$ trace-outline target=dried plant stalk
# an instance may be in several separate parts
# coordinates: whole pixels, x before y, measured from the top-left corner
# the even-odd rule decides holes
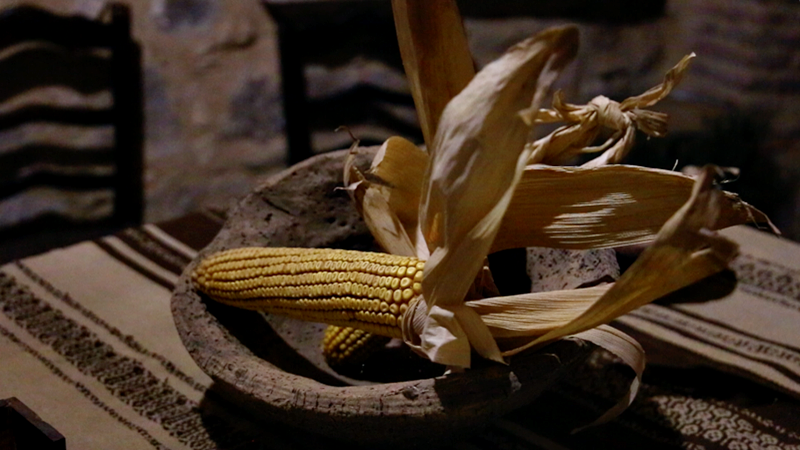
[[[612,165],[593,168],[534,165],[527,167],[504,218],[501,228],[492,246],[492,252],[504,249],[536,246],[573,249],[612,248],[630,245],[652,243],[662,225],[689,199],[695,180],[678,172],[623,165]],[[720,213],[709,229],[716,230],[743,223],[763,224],[774,229],[767,216],[732,193],[724,192],[720,200]]]
[[[636,128],[653,137],[663,137],[667,131],[667,114],[645,110],[667,96],[682,79],[691,61],[695,57],[694,53],[684,57],[665,76],[663,82],[638,96],[631,97],[619,103],[604,96],[595,97],[588,104],[580,106],[564,103],[560,90],[554,96],[552,109],[540,109],[532,107],[520,112],[520,116],[529,125],[558,122],[568,123],[547,136],[527,145],[532,154],[528,164],[568,164],[577,154],[603,152],[600,156],[586,163],[583,167],[597,167],[607,164],[621,162],[633,146]],[[591,146],[603,128],[611,129],[615,133],[603,144],[596,147]]]
[[[518,117],[538,110],[540,115],[580,121],[570,139],[572,144],[596,135],[598,127],[611,125],[627,136],[636,126],[657,135],[663,134],[662,117],[639,109],[664,98],[680,79],[692,56],[683,59],[665,78],[664,82],[642,95],[617,105],[609,100],[580,107],[568,105],[553,113],[537,109],[555,76],[575,54],[577,34],[574,28],[552,29],[523,42],[478,73],[464,90],[450,101],[442,116],[429,156],[403,139],[393,138],[385,143],[368,174],[355,174],[354,192],[362,191],[362,208],[374,234],[387,250],[427,260],[423,284],[423,299],[406,319],[407,344],[434,361],[457,366],[468,366],[470,345],[486,358],[500,360],[500,352],[492,336],[537,335],[558,332],[604,297],[596,294],[602,290],[558,293],[563,300],[556,306],[527,297],[494,299],[464,305],[476,275],[485,269],[484,258],[489,251],[530,246],[583,249],[612,247],[657,241],[665,223],[680,210],[691,196],[694,179],[678,173],[632,166],[605,166],[627,151],[629,139],[615,143],[593,165],[572,168],[526,165],[537,151],[545,159],[558,156],[563,148],[558,129],[548,144],[526,145],[530,130]],[[732,194],[718,193],[713,220],[705,225],[709,230],[746,222],[770,222],[764,215]],[[668,287],[672,282],[658,281],[668,272],[652,273],[645,271],[641,279]],[[513,311],[523,330],[514,329],[514,318],[503,324],[500,315],[508,319]],[[704,260],[696,273],[719,268]],[[679,285],[692,278],[683,274],[674,281]],[[652,294],[635,301],[653,301]],[[477,304],[485,308],[479,317]],[[611,313],[602,319],[606,322],[613,318]],[[495,314],[486,313],[491,305]]]
[[[530,105],[531,99],[539,104],[558,74],[576,54],[578,33],[574,26],[550,29],[516,45],[500,58],[483,68],[462,92],[451,100],[443,112],[432,148],[421,199],[419,229],[430,251],[423,282],[423,292],[428,305],[428,322],[417,350],[442,363],[462,366],[469,364],[469,344],[484,357],[500,360],[499,352],[488,330],[473,311],[463,306],[463,301],[491,246],[529,155],[523,148],[530,130],[517,118],[517,111]]]
[[[455,0],[392,0],[394,17],[403,64],[411,89],[424,138],[429,149],[431,147],[441,114],[448,102],[466,86],[475,74],[474,66],[458,9]]]
[[[661,227],[690,197],[695,179],[678,172],[627,165],[611,165],[592,168],[539,165],[526,166],[490,251],[534,246],[575,249],[606,248],[652,243]],[[394,137],[386,141],[376,156],[368,176],[374,189],[379,187],[391,205],[392,212],[403,225],[410,242],[415,243],[420,186],[423,182],[429,155],[405,139]],[[759,224],[777,232],[767,216],[732,193],[724,192],[719,217],[710,229],[716,230],[744,223]]]
[[[504,355],[512,355],[531,347],[540,346],[557,339],[596,327],[665,295],[723,270],[736,255],[738,247],[735,243],[714,233],[710,229],[718,220],[721,204],[724,200],[724,194],[712,185],[716,168],[708,166],[697,180],[690,198],[661,228],[653,245],[647,249],[616,283],[607,288],[603,287],[495,298],[470,302],[470,306],[484,310],[482,318],[491,328],[505,330],[500,333],[505,337],[537,334],[542,329],[536,323],[550,320],[558,326],[529,343],[505,352]],[[561,308],[547,304],[565,297],[571,302]],[[569,306],[569,314],[586,308],[564,324],[565,310]],[[508,311],[515,311],[516,317],[508,318]],[[492,310],[482,308],[482,302]]]

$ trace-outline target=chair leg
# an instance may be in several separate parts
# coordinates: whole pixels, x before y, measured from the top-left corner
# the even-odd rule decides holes
[[[281,24],[278,28],[278,38],[282,79],[283,101],[283,108],[286,126],[287,146],[287,163],[291,165],[304,160],[312,156],[311,142],[308,119],[306,92],[306,84],[302,52],[303,45],[301,32],[288,25]]]

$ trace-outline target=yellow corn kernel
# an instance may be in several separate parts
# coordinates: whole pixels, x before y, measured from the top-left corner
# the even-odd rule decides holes
[[[193,277],[196,287],[216,301],[241,308],[264,311],[306,320],[359,329],[389,337],[401,337],[399,317],[422,291],[420,282],[424,263],[415,258],[369,252],[327,249],[275,248],[239,248],[210,255],[202,260],[195,269]]]
[[[331,325],[326,329],[323,341],[323,355],[327,363],[333,368],[338,368],[359,364],[377,350],[385,346],[390,341],[388,337],[376,335],[362,330],[348,327],[342,327]]]

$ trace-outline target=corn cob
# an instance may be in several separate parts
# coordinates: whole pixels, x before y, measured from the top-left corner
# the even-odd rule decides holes
[[[215,300],[233,306],[288,316],[305,320],[355,328],[383,336],[402,338],[401,328],[402,318],[412,301],[420,296],[423,262],[415,258],[378,253],[346,250],[290,248],[253,248],[234,249],[211,255],[203,259],[193,273],[194,282],[200,290]]]
[[[346,366],[358,365],[377,350],[386,345],[390,340],[388,337],[376,335],[362,330],[348,327],[342,327],[331,325],[326,329],[323,341],[323,355],[327,363],[333,368],[340,368]]]

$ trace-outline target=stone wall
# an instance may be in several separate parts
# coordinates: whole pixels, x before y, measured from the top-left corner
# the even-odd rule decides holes
[[[259,179],[283,166],[284,138],[274,26],[257,0],[129,0],[132,16],[132,33],[142,47],[145,105],[146,221],[156,221],[171,218],[206,205],[225,207],[234,199],[248,192]],[[80,14],[92,17],[99,16],[105,2],[100,0],[41,0],[18,2],[0,0],[0,7],[20,3],[33,4],[67,14]]]
[[[256,186],[259,180],[283,167],[285,152],[275,25],[258,0],[126,0],[132,8],[133,32],[143,49],[146,126],[146,221],[165,220],[204,206],[224,207]],[[601,93],[616,98],[639,93],[660,81],[664,71],[690,51],[698,51],[699,58],[686,80],[686,85],[665,108],[682,112],[674,117],[673,129],[701,129],[705,114],[693,105],[710,99],[715,115],[729,107],[751,111],[766,111],[776,117],[768,136],[774,148],[768,156],[782,161],[780,176],[791,180],[800,170],[798,159],[800,72],[798,2],[741,0],[734,9],[726,1],[670,0],[666,17],[658,21],[629,27],[582,24],[582,47],[579,56],[560,83],[570,101],[581,102]],[[468,20],[466,26],[478,65],[484,65],[513,43],[559,21],[517,20]],[[404,91],[402,76],[381,65],[358,58],[340,70],[313,65],[306,72],[311,96],[370,80],[390,84],[392,89]],[[58,11],[96,16],[105,4],[100,0],[26,0]],[[787,199],[780,221],[790,236],[800,237],[800,207],[794,207],[794,187],[780,194]],[[338,135],[335,145],[346,145],[348,138]],[[20,2],[0,0],[2,6]]]

